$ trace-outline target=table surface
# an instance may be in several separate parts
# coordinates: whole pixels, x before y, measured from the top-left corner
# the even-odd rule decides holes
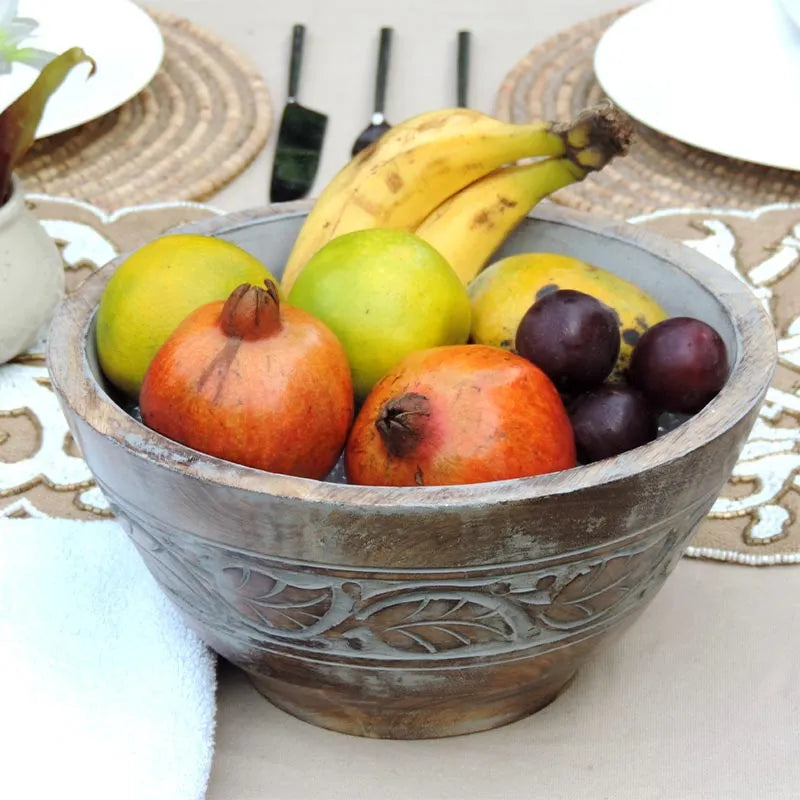
[[[734,800],[800,797],[800,650],[800,566],[754,568],[684,559],[649,608],[620,640],[596,655],[559,699],[535,716],[495,731],[429,742],[396,742],[365,740],[321,730],[291,718],[262,699],[239,672],[224,664],[220,669],[217,737],[208,800],[339,798],[526,798],[534,796],[575,800],[674,798]],[[267,82],[277,124],[285,96],[290,29],[296,21],[307,24],[306,48],[299,97],[302,104],[328,113],[330,122],[315,190],[335,173],[370,116],[378,29],[386,24],[395,28],[387,104],[388,120],[400,120],[425,109],[454,104],[457,30],[473,31],[470,104],[489,113],[505,73],[532,47],[566,27],[619,6],[614,0],[493,0],[403,0],[299,0],[286,4],[245,0],[150,0],[148,5],[175,12],[220,35],[250,57]],[[208,202],[229,212],[265,204],[275,138],[274,132],[267,147],[246,171]]]
[[[291,29],[294,23],[306,24],[306,32],[298,99],[302,105],[328,114],[328,125],[314,195],[348,159],[353,142],[369,121],[372,108],[379,28],[386,25],[394,28],[385,115],[389,121],[400,121],[425,110],[456,105],[456,63],[458,30],[472,31],[469,105],[490,114],[501,82],[513,65],[537,44],[576,22],[632,3],[625,0],[494,0],[488,3],[475,0],[298,0],[287,4],[249,0],[149,0],[145,5],[179,14],[207,30],[216,32],[250,59],[265,80],[272,99],[274,126],[267,146],[247,170],[208,202],[228,212],[266,203],[277,129],[286,96]]]

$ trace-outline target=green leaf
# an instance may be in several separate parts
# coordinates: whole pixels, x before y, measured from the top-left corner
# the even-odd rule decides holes
[[[96,66],[94,60],[80,48],[76,47],[63,52],[43,67],[33,85],[0,114],[0,204],[4,203],[10,190],[12,173],[35,139],[35,133],[40,121],[46,104],[51,95],[57,90],[73,67],[81,62],[86,61],[91,64],[90,75],[94,73]]]

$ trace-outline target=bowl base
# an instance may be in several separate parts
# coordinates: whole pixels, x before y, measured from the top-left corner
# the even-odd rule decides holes
[[[373,699],[369,702],[354,703],[350,697],[346,705],[336,698],[326,697],[325,691],[288,685],[284,682],[246,671],[251,684],[272,704],[300,720],[329,730],[361,737],[406,740],[450,737],[494,729],[519,720],[540,710],[552,702],[570,683],[575,673],[531,686],[520,687],[484,697],[455,697],[433,702],[428,698],[421,698],[416,706],[409,702],[410,697]]]

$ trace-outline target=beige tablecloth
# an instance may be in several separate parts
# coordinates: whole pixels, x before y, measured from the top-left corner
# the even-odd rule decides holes
[[[754,798],[789,800],[800,797],[800,650],[795,633],[800,627],[800,567],[757,568],[684,559],[650,607],[620,641],[599,654],[555,703],[535,716],[496,731],[439,741],[415,742],[370,741],[328,732],[294,720],[262,699],[239,672],[222,665],[219,676],[216,750],[207,800],[380,798],[410,800],[543,797],[567,800],[750,800]],[[317,186],[333,175],[368,117],[378,27],[390,23],[396,30],[387,112],[390,119],[401,119],[427,107],[454,103],[456,31],[468,27],[474,32],[471,105],[490,111],[496,90],[510,65],[540,40],[581,19],[614,8],[610,0],[498,0],[489,4],[477,0],[337,2],[254,3],[248,0],[151,0],[151,5],[189,17],[248,53],[266,78],[277,109],[283,104],[290,26],[299,20],[309,24],[300,100],[332,115]],[[224,210],[238,210],[265,202],[274,139],[249,169],[209,202]]]
[[[237,671],[221,669],[216,750],[208,800],[378,798],[404,800],[547,797],[556,800],[793,800],[800,797],[800,648],[793,633],[800,628],[800,568],[788,566],[762,569],[684,559],[648,610],[625,636],[591,662],[562,697],[538,715],[497,731],[435,742],[387,742],[356,739],[316,729],[293,719],[265,702]],[[330,178],[368,117],[378,27],[390,23],[395,33],[387,109],[388,119],[401,119],[427,107],[454,102],[456,30],[469,27],[473,32],[470,104],[488,112],[506,72],[532,46],[571,24],[622,5],[612,0],[497,0],[491,3],[475,0],[338,2],[252,3],[247,0],[158,0],[153,4],[186,14],[247,50],[265,74],[277,110],[282,106],[289,28],[297,20],[308,24],[306,55],[300,93],[303,103],[331,114],[317,186]],[[230,211],[263,202],[275,139],[251,168],[210,202]]]
[[[437,741],[395,742],[358,739],[314,728],[266,704],[239,673],[225,668],[220,671],[217,743],[208,800],[283,800],[377,798],[384,800],[665,800],[795,800],[800,794],[800,659],[795,633],[800,622],[800,568],[779,567],[763,570],[683,559],[650,607],[618,643],[597,655],[559,699],[532,717],[494,731]]]

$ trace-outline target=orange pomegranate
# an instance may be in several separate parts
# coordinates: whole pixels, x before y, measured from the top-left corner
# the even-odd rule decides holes
[[[265,289],[243,283],[225,301],[206,304],[188,316],[157,352],[146,373],[139,398],[143,423],[166,436],[211,456],[274,472],[322,480],[334,465],[344,445],[353,415],[353,389],[347,357],[337,338],[326,326],[301,310],[280,305],[275,284],[268,280]]]
[[[492,346],[474,344],[437,347],[413,353],[379,381],[367,397],[352,428],[345,451],[345,467],[350,483],[399,486],[464,484],[515,478],[570,468],[577,464],[572,429],[560,396],[549,378],[538,368],[520,356]]]

